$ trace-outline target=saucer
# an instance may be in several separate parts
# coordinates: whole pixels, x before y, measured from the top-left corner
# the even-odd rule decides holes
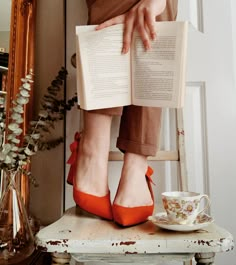
[[[198,230],[203,228],[207,226],[213,222],[214,221],[213,218],[208,215],[204,213],[199,215],[196,221],[192,224],[176,224],[172,222],[168,219],[167,214],[166,212],[160,212],[162,213],[157,213],[157,214],[153,216],[149,216],[148,220],[149,220],[159,227],[165,229],[176,231],[186,232]]]

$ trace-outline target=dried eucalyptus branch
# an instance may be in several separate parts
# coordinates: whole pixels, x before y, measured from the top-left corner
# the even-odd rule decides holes
[[[23,141],[20,140],[23,132],[22,127],[24,111],[24,107],[29,101],[32,80],[32,76],[28,75],[21,80],[22,84],[20,87],[12,108],[10,111],[10,122],[7,129],[7,143],[0,139],[2,141],[2,145],[0,145],[0,168],[6,170],[19,170],[28,176],[35,185],[36,181],[31,172],[26,167],[32,155],[36,154],[37,151],[49,150],[57,146],[64,141],[63,137],[48,140],[46,135],[51,135],[53,130],[55,129],[55,123],[64,119],[66,112],[70,110],[77,102],[77,94],[71,99],[66,102],[62,99],[59,99],[67,74],[68,74],[66,68],[61,68],[56,77],[51,83],[51,85],[47,88],[47,92],[44,96],[41,103],[41,109],[36,119],[32,120],[29,124],[27,131],[23,138]],[[5,130],[4,124],[4,115],[0,113],[0,132],[3,134]]]
[[[47,140],[46,136],[51,134],[51,130],[55,128],[55,123],[61,120],[63,120],[66,114],[66,111],[70,110],[75,104],[77,101],[77,97],[76,95],[66,103],[63,99],[59,99],[64,82],[68,73],[65,68],[61,68],[61,69],[58,73],[57,77],[51,82],[51,85],[47,89],[47,93],[43,97],[41,104],[41,109],[39,113],[38,118],[30,123],[28,133],[25,137],[26,142],[28,142],[28,147],[27,151],[33,153],[37,151],[49,150],[55,147],[64,141],[63,137],[59,137],[53,140]],[[35,146],[37,146],[37,150],[33,150]]]
[[[10,122],[7,129],[7,143],[2,145],[0,148],[0,165],[1,169],[8,170],[16,170],[26,163],[27,157],[26,153],[25,155],[23,150],[21,150],[19,146],[20,142],[20,137],[23,132],[21,125],[23,122],[24,107],[29,101],[32,80],[32,76],[28,74],[25,78],[21,79],[22,83],[19,89],[19,93],[16,95],[16,99],[13,103],[13,107],[10,111],[11,115],[10,116]]]
[[[5,105],[5,94],[0,94],[0,145],[1,147],[4,143],[5,129],[6,114]]]

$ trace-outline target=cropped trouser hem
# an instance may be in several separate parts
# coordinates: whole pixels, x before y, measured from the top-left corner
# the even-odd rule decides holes
[[[156,145],[146,144],[142,144],[142,143],[130,140],[123,139],[119,137],[118,138],[116,147],[120,149],[122,152],[126,152],[138,154],[141,154],[145,156],[155,156],[157,152],[157,147]]]
[[[161,118],[162,108],[146,107],[130,105],[122,108],[113,108],[97,110],[90,111],[90,113],[94,113],[113,116],[116,115],[120,115],[122,113],[120,121],[120,125],[118,137],[116,145],[118,148],[124,152],[134,153],[146,156],[155,156],[158,148],[159,137],[160,133]]]

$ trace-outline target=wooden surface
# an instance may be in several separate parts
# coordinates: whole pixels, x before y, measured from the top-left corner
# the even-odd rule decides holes
[[[36,237],[36,243],[39,250],[48,252],[52,252],[86,254],[109,254],[113,255],[122,254],[155,254],[164,253],[162,254],[193,253],[224,252],[232,249],[234,245],[232,235],[224,229],[213,223],[201,230],[193,232],[178,232],[159,229],[159,228],[149,221],[142,224],[128,228],[121,228],[112,222],[84,215],[77,207],[71,207],[64,215],[61,219],[49,226],[39,231]]]
[[[16,264],[17,265],[51,265],[51,255],[48,253],[43,252],[39,251],[35,251],[32,255],[25,260],[21,262]]]

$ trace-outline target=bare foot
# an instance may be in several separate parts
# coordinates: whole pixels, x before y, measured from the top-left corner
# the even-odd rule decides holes
[[[148,166],[147,163],[147,157],[136,154],[130,153],[126,153],[124,157],[124,164],[122,170],[121,178],[114,202],[114,204],[120,205],[126,207],[147,206],[153,204],[153,201],[147,183],[145,175]]]

